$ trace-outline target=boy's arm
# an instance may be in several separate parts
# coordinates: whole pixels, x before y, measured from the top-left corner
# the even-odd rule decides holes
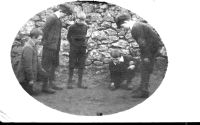
[[[24,70],[26,74],[27,78],[27,80],[32,81],[30,80],[34,80],[34,77],[32,69],[33,54],[33,53],[32,49],[28,47],[25,47],[23,52],[23,56],[22,54],[24,61]]]
[[[114,82],[114,71],[115,73],[114,67],[112,62],[109,63],[109,67],[110,75],[111,83]]]
[[[70,44],[71,42],[71,37],[72,27],[70,26],[68,30],[67,38],[69,42]]]
[[[46,39],[47,40],[48,35],[51,28],[55,22],[55,20],[53,16],[54,15],[49,15],[51,16],[47,17],[45,24],[43,28],[43,36],[42,41],[43,45]]]

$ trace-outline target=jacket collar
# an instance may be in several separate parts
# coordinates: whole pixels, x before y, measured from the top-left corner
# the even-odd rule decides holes
[[[30,46],[34,48],[35,46],[35,42],[30,38],[26,44],[26,45]]]

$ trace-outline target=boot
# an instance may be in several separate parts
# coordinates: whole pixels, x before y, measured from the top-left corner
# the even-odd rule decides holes
[[[54,83],[51,81],[49,82],[52,89],[57,90],[63,90],[63,88],[55,85],[55,83]]]
[[[132,94],[132,98],[148,98],[149,96],[149,92],[147,91],[141,90],[137,90],[134,92],[132,92],[133,96]]]
[[[86,89],[88,87],[83,86],[82,83],[83,69],[78,69],[78,88],[81,88]]]
[[[74,70],[75,69],[71,68],[69,70],[69,76],[67,88],[69,89],[73,89],[72,85],[72,81]]]
[[[42,91],[45,93],[50,94],[54,94],[56,91],[50,88],[49,82],[45,82],[43,85]]]
[[[149,96],[149,90],[148,92],[149,84],[150,75],[149,71],[147,71],[146,69],[142,71],[141,78],[141,82],[140,86],[137,90],[132,92],[133,94],[133,96],[131,97],[136,98],[148,98]]]
[[[149,97],[149,93],[148,89],[143,87],[144,86],[140,86],[139,88],[134,91],[132,91],[132,95],[133,93],[132,98],[148,98]]]

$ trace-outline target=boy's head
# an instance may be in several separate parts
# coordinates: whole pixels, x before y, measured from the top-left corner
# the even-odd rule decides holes
[[[42,30],[38,29],[39,28],[35,28],[31,30],[30,35],[31,38],[34,43],[35,44],[39,43],[41,41],[43,33]]]
[[[121,57],[121,55],[122,55],[120,50],[118,49],[112,49],[110,54],[111,56],[111,58],[114,63],[118,63]]]
[[[126,22],[131,20],[131,16],[128,14],[122,14],[118,15],[115,19],[115,23],[116,21],[117,28],[120,28],[124,26],[122,25],[126,23]]]
[[[43,34],[42,30],[38,29],[39,28],[35,28],[31,30],[30,33],[30,37],[36,39],[37,39],[43,35]]]
[[[69,6],[64,4],[60,4],[59,6],[58,4],[58,9],[55,10],[55,13],[58,17],[59,18],[63,16],[65,15],[63,14],[71,15],[73,12],[72,8]]]
[[[68,15],[71,15],[73,12],[72,8],[68,5],[64,4],[61,4],[57,7],[59,7],[60,12],[64,13]]]
[[[134,65],[136,63],[134,61],[130,61],[129,64],[130,65]]]
[[[76,16],[79,21],[85,21],[86,17],[86,14],[83,12],[77,12]]]

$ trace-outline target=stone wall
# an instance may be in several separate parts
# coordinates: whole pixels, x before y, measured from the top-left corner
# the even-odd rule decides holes
[[[88,48],[86,64],[86,68],[93,67],[101,68],[106,67],[110,59],[110,53],[111,49],[116,48],[120,48],[124,54],[129,54],[129,48],[132,47],[135,51],[135,57],[139,57],[139,52],[138,45],[134,39],[132,39],[130,31],[127,31],[123,29],[117,29],[114,19],[118,14],[123,13],[130,13],[134,19],[135,18],[139,20],[143,20],[142,18],[131,12],[118,6],[106,3],[84,2],[68,2],[64,4],[70,5],[75,11],[82,9],[86,13],[87,17],[86,22],[89,27],[87,35],[88,39]],[[12,47],[11,56],[12,64],[14,68],[20,57],[21,51],[24,44],[27,40],[30,30],[35,27],[39,28],[43,28],[46,18],[49,14],[53,13],[57,5],[48,9],[37,14],[28,21],[20,30],[16,37]],[[61,44],[60,59],[60,65],[68,66],[69,44],[66,37],[67,37],[68,28],[70,24],[74,23],[75,18],[74,14],[69,16],[66,16],[61,19],[63,27],[61,36],[62,36]],[[38,46],[39,53],[40,53],[42,46]]]

